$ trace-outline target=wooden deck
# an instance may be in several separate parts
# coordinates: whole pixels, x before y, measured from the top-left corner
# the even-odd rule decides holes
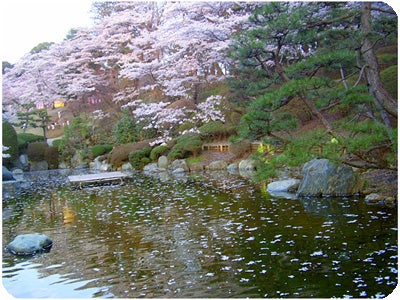
[[[102,173],[91,174],[79,175],[72,175],[68,176],[68,179],[71,184],[79,184],[79,187],[82,188],[82,184],[89,183],[95,183],[110,182],[119,180],[122,182],[128,175],[121,172],[106,172]]]

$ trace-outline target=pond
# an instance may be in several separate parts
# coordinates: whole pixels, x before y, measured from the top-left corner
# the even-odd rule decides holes
[[[362,198],[280,199],[271,197],[258,186],[245,179],[223,173],[193,174],[177,177],[155,178],[136,172],[124,185],[94,186],[78,190],[65,184],[65,176],[53,175],[46,179],[36,181],[34,191],[22,193],[19,197],[3,202],[3,247],[20,233],[39,232],[48,235],[54,242],[50,252],[29,257],[17,257],[3,250],[3,286],[13,297],[64,298],[116,297],[120,298],[145,297],[223,298],[236,297],[385,297],[393,291],[397,284],[397,207],[367,205]]]

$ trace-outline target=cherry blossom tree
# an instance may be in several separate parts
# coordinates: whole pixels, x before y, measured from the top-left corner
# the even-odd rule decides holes
[[[151,91],[159,91],[162,96],[157,101],[174,101],[180,99],[189,99],[197,102],[197,90],[199,85],[223,80],[228,76],[231,62],[226,54],[232,35],[242,29],[253,7],[258,4],[250,3],[222,2],[116,2],[95,5],[94,10],[98,13],[96,24],[90,28],[79,28],[71,30],[63,42],[54,44],[48,43],[37,51],[29,52],[17,62],[13,68],[6,68],[3,77],[3,103],[17,107],[19,104],[32,102],[38,104],[51,105],[54,100],[59,99],[66,101],[80,100],[98,91],[100,87],[107,87],[115,102],[122,105],[140,98],[142,94]]]
[[[135,100],[121,107],[124,109],[131,109],[133,117],[138,127],[145,131],[154,131],[154,137],[158,139],[152,144],[160,144],[168,141],[178,135],[189,133],[199,133],[198,128],[211,121],[218,121],[225,122],[225,116],[222,110],[222,103],[225,99],[221,96],[217,95],[208,97],[205,101],[201,103],[195,108],[180,107],[176,108],[171,107],[170,102],[146,103],[141,100]]]

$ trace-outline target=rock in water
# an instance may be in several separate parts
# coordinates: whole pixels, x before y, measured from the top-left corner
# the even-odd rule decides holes
[[[10,181],[15,180],[12,173],[6,168],[7,167],[2,166],[2,180],[5,181]]]
[[[354,172],[352,168],[338,163],[333,163],[326,159],[314,159],[304,164],[302,171],[303,178],[298,189],[297,194],[300,196],[341,196],[358,194],[361,189],[361,183],[357,176]]]
[[[26,234],[18,235],[12,242],[7,245],[7,249],[12,253],[16,255],[32,255],[38,252],[47,252],[51,249],[53,242],[49,237],[44,234],[33,233],[31,234]]]

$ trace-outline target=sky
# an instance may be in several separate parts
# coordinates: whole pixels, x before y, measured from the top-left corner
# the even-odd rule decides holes
[[[91,4],[94,0],[2,0],[0,3],[2,28],[0,54],[1,61],[7,61],[11,63],[15,63],[24,55],[40,43],[45,42],[61,42],[65,37],[71,28],[82,27],[90,27],[92,22],[90,10]],[[398,11],[393,5],[398,0],[388,0],[386,2]]]
[[[84,27],[90,27],[93,23],[90,11],[92,0],[2,0],[0,4],[2,28],[1,35],[1,50],[0,55],[1,61],[7,61],[11,63],[15,63],[24,55],[40,43],[45,42],[61,42],[65,37],[71,28]]]

